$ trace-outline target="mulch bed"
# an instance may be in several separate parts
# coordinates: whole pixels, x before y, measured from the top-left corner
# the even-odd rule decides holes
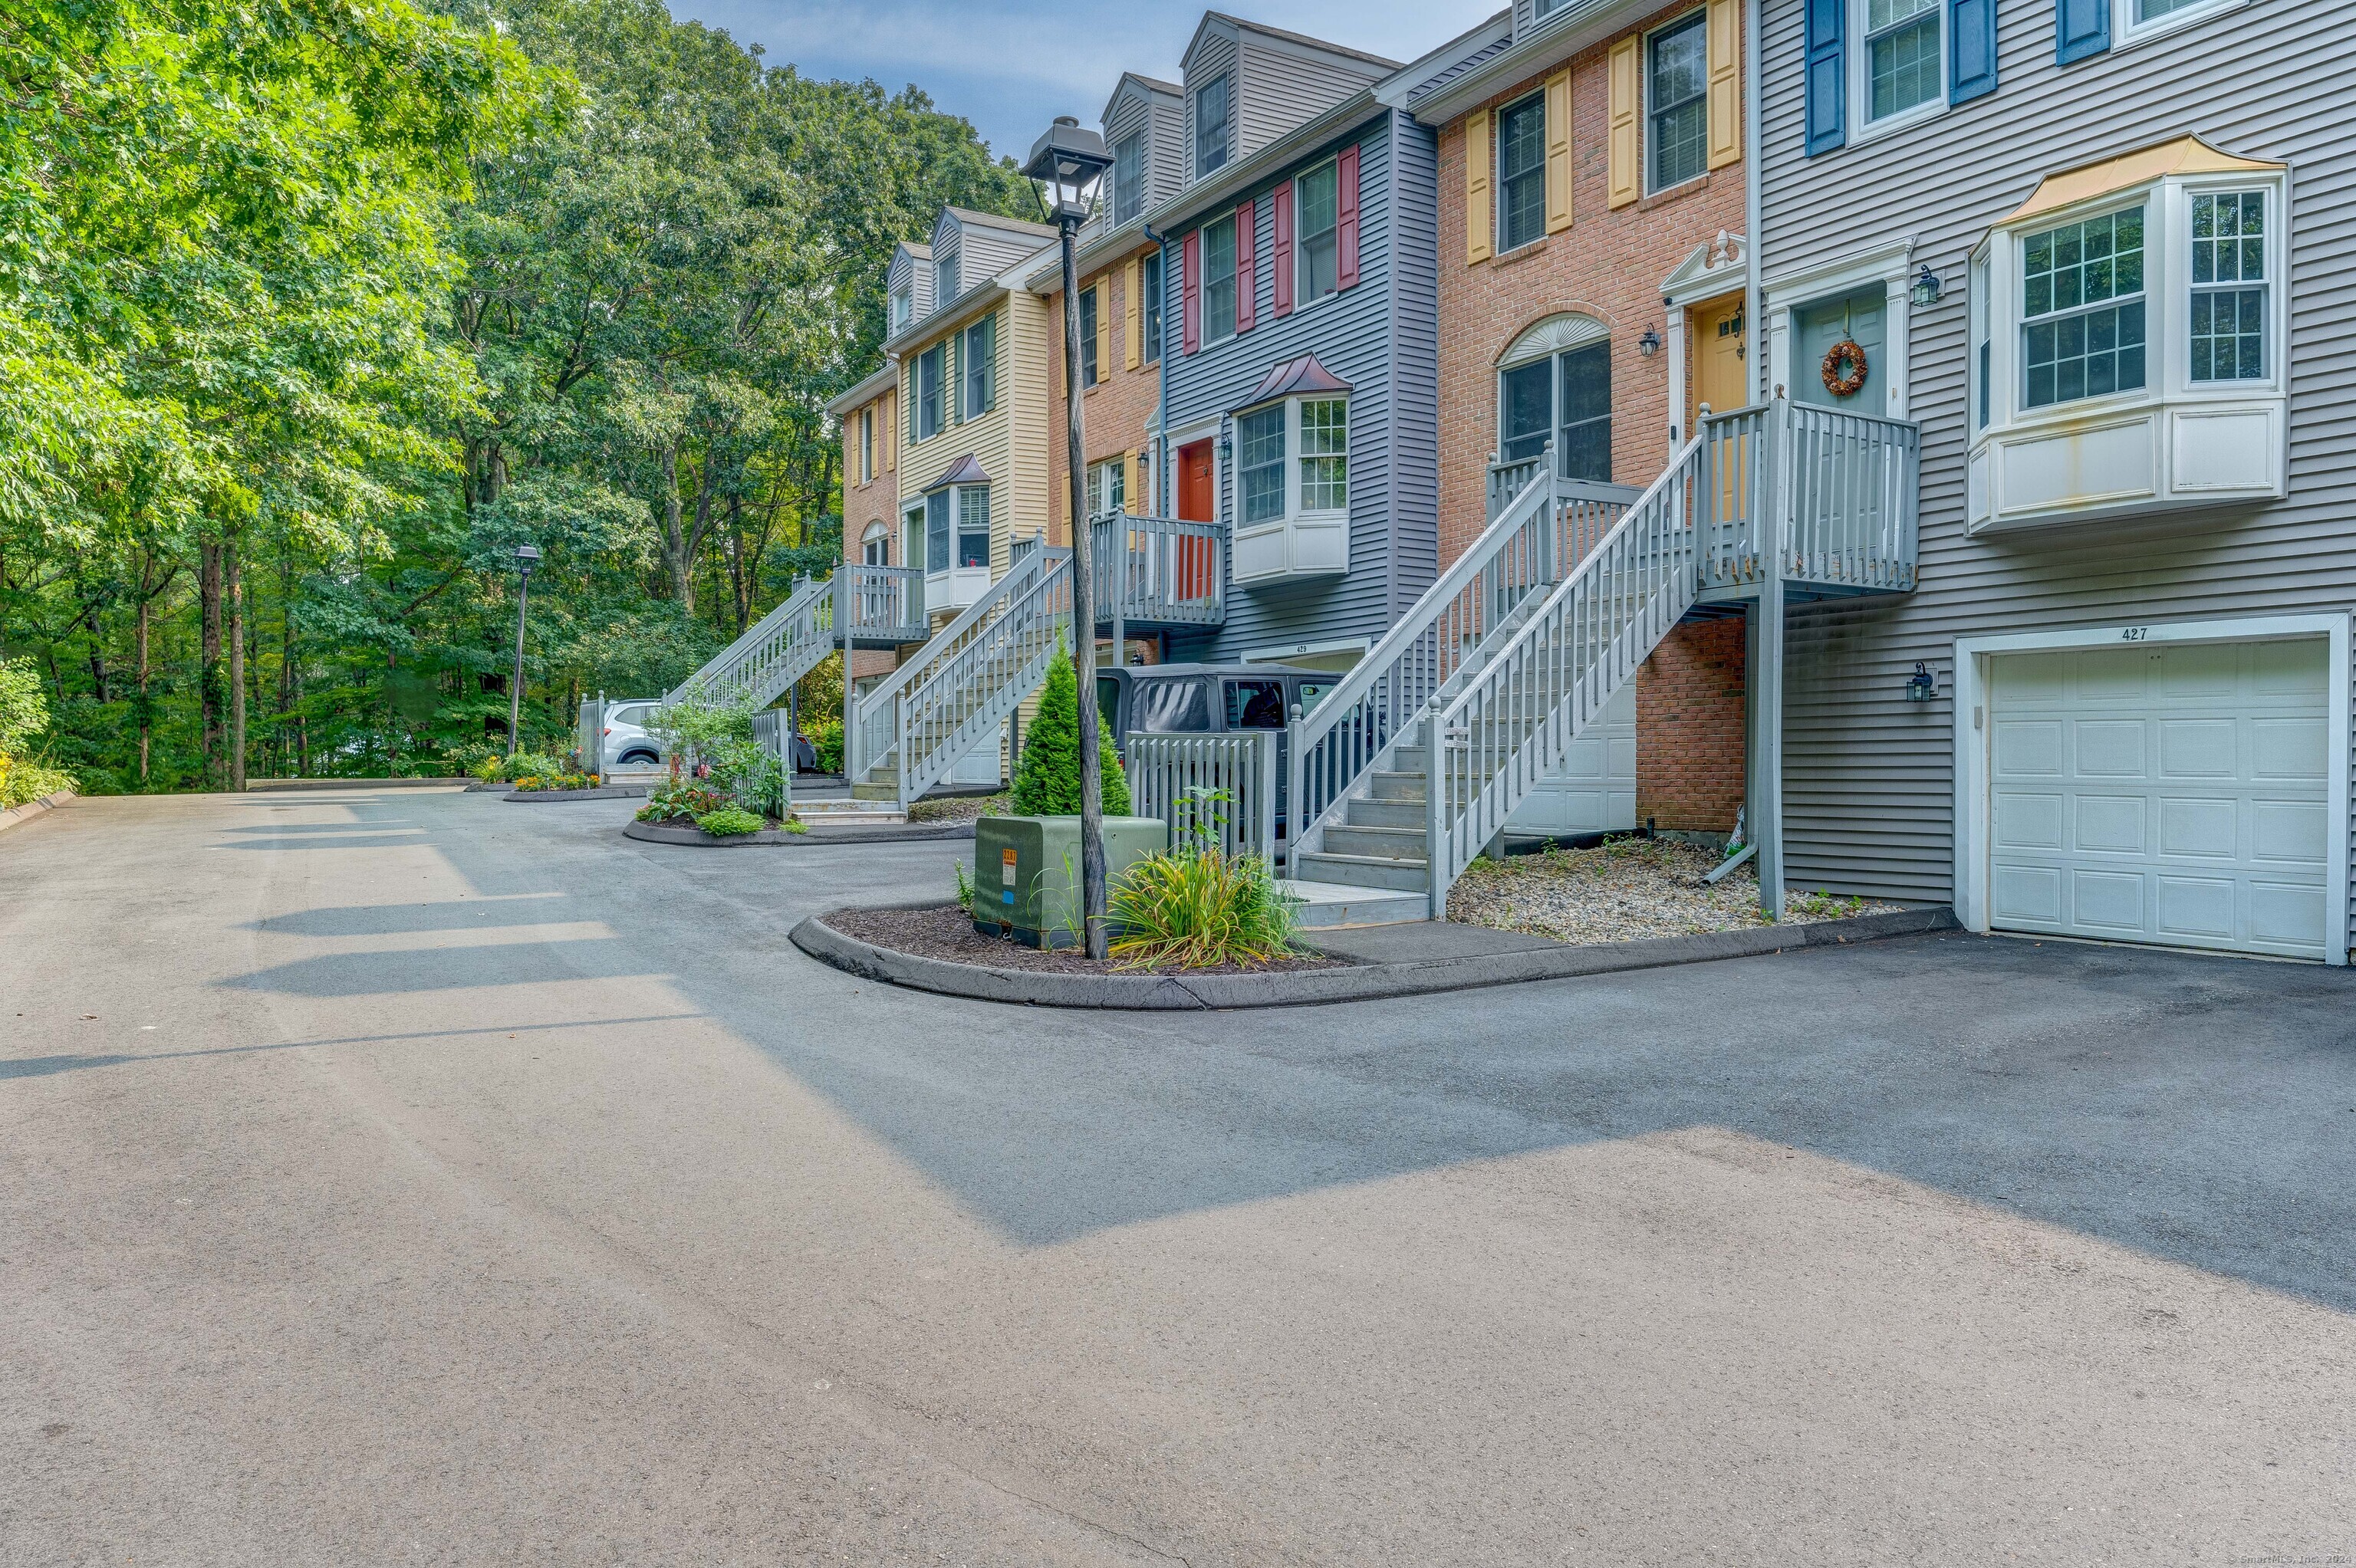
[[[879,946],[927,958],[986,967],[1081,975],[1166,975],[1178,976],[1303,971],[1349,966],[1346,961],[1309,955],[1259,965],[1226,965],[1196,968],[1129,966],[1117,960],[1097,963],[1074,949],[1039,950],[1009,939],[978,933],[965,910],[951,904],[931,908],[846,910],[829,914],[825,923],[845,935]]]
[[[907,815],[909,822],[939,824],[977,821],[980,816],[1007,815],[1011,809],[1009,795],[1001,793],[989,795],[958,796],[919,801],[911,805]]]

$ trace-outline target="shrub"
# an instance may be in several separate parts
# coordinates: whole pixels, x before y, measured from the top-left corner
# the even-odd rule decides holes
[[[0,808],[11,807],[79,786],[75,775],[20,755],[23,747],[48,727],[49,714],[37,670],[30,660],[0,661]]]
[[[727,795],[737,806],[771,818],[784,816],[787,805],[786,776],[779,759],[751,739],[731,739],[717,742],[710,762],[708,782],[712,787]]]
[[[815,770],[823,773],[839,773],[842,772],[844,757],[843,728],[840,718],[824,723],[809,733],[815,753]]]
[[[1061,645],[1051,663],[1036,717],[1025,733],[1012,792],[1014,813],[1031,816],[1078,814],[1080,808],[1077,677],[1074,660]],[[1100,768],[1099,800],[1106,816],[1128,816],[1132,809],[1129,788],[1108,726],[1099,711],[1096,716]]]
[[[500,781],[506,774],[505,758],[495,754],[480,757],[466,769],[470,775],[481,782],[489,783]]]
[[[517,791],[527,793],[581,790],[597,788],[598,775],[567,772],[546,773],[527,774],[514,781]]]
[[[637,820],[647,822],[691,819],[729,807],[732,803],[725,795],[701,782],[675,776],[651,788],[646,804],[636,812]]]
[[[696,826],[713,837],[731,837],[745,835],[759,831],[766,826],[765,818],[752,812],[731,805],[695,817]]]
[[[693,687],[678,700],[656,709],[646,727],[665,740],[673,752],[686,751],[699,763],[711,762],[727,741],[753,741],[753,719],[756,709],[748,694],[715,695]]]
[[[1297,925],[1297,902],[1283,892],[1265,858],[1256,855],[1229,856],[1215,848],[1199,846],[1149,857],[1132,865],[1108,891],[1108,916],[1123,933],[1109,953],[1136,965],[1171,964],[1185,968],[1266,961],[1287,955]]]

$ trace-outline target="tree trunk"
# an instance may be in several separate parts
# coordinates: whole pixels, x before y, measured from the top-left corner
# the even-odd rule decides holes
[[[246,644],[246,620],[240,559],[233,539],[223,545],[223,583],[228,613],[230,714],[229,737],[229,789],[242,793],[247,784],[246,738],[247,734]]]
[[[744,545],[740,498],[731,496],[728,511],[728,562],[734,598],[735,635],[742,637],[749,623],[750,590],[744,558]]]
[[[148,782],[150,770],[151,708],[150,685],[150,639],[151,597],[149,587],[150,560],[144,551],[141,562],[140,593],[136,610],[134,644],[137,697],[135,702],[139,776],[143,786]]]
[[[222,615],[222,548],[217,540],[199,543],[198,585],[200,613],[199,693],[202,776],[207,787],[220,788],[225,776],[222,753],[226,690],[221,659]]]
[[[693,566],[684,532],[682,508],[678,482],[678,449],[676,443],[664,448],[661,458],[664,518],[664,551],[671,582],[672,594],[684,614],[691,616],[694,610]]]
[[[291,554],[282,543],[281,579],[282,642],[275,712],[276,748],[280,773],[293,776],[302,776],[301,760],[289,755],[292,735],[288,719],[294,706],[294,686],[295,642],[293,614],[294,580]]]

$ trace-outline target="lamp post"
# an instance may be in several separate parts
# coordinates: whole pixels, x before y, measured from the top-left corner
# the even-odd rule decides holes
[[[520,700],[523,680],[523,650],[529,581],[531,570],[541,558],[541,552],[529,543],[514,549],[513,555],[519,575],[519,610],[511,693],[509,754],[511,758],[518,750]]]
[[[1091,529],[1084,496],[1084,444],[1075,248],[1076,229],[1087,219],[1111,160],[1098,133],[1083,129],[1072,116],[1059,116],[1033,147],[1023,172],[1034,182],[1060,234],[1069,515],[1073,520],[1072,558],[1073,649],[1078,689],[1076,719],[1080,787],[1082,900],[1085,952],[1093,960],[1107,957],[1106,878],[1100,794],[1100,761],[1096,725],[1095,653]]]

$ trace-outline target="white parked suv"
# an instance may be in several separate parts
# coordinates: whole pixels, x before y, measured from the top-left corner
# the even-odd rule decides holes
[[[659,765],[666,758],[662,741],[646,729],[647,722],[660,705],[659,699],[617,701],[606,709],[602,749],[607,766]]]

